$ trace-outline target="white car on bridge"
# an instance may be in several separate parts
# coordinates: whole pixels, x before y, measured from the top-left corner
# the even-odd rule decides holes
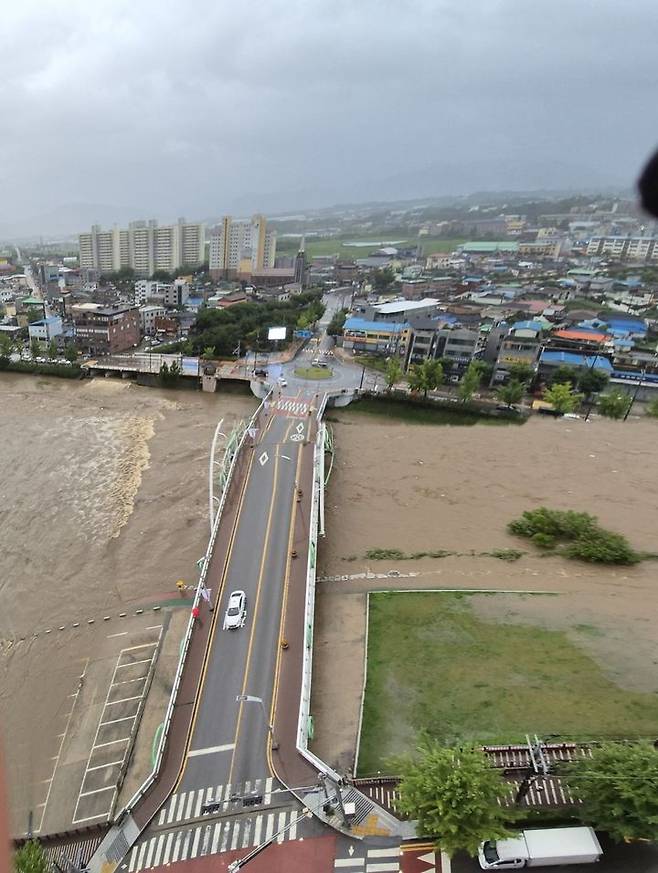
[[[225,615],[223,625],[223,629],[236,629],[244,626],[246,619],[246,595],[244,591],[240,590],[235,590],[230,595],[228,605]]]

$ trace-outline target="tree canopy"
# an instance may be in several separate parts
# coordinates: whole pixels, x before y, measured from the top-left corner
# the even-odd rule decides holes
[[[458,393],[463,402],[467,402],[471,400],[473,395],[480,385],[481,371],[481,363],[477,361],[471,361],[459,384]]]
[[[324,311],[320,293],[313,292],[292,297],[287,301],[276,301],[259,303],[246,302],[223,309],[206,308],[199,311],[196,321],[190,331],[189,338],[194,354],[199,354],[212,347],[216,356],[231,356],[240,341],[253,349],[265,350],[268,346],[267,327],[284,326],[291,332],[298,326],[300,315],[304,314],[306,323],[311,324],[319,319]]]
[[[408,375],[409,385],[412,391],[422,391],[426,398],[428,391],[433,390],[443,383],[443,368],[440,361],[432,359],[426,359],[420,363],[412,365],[408,371]]]
[[[18,849],[14,855],[14,867],[15,873],[49,873],[49,864],[42,846],[38,841],[30,840]]]
[[[572,789],[582,799],[582,806],[577,808],[578,816],[586,823],[609,834],[616,841],[643,839],[654,841],[658,840],[658,752],[648,743],[625,744],[621,743],[610,743],[593,748],[591,758],[581,758],[561,768]]]
[[[444,852],[451,856],[461,849],[474,856],[482,840],[502,838],[510,835],[505,823],[511,812],[498,805],[498,798],[506,792],[500,772],[491,767],[483,752],[476,748],[457,749],[444,747],[435,742],[426,742],[419,750],[418,758],[402,761],[402,780],[399,786],[401,810],[419,821],[419,833],[431,835]]]
[[[598,409],[601,415],[614,419],[622,419],[628,410],[631,404],[631,396],[618,389],[614,389],[610,391],[600,395],[598,399]]]
[[[578,388],[588,397],[593,394],[602,391],[607,385],[609,381],[609,377],[607,373],[601,370],[596,370],[589,368],[581,373],[578,379]]]
[[[572,412],[580,401],[581,395],[576,394],[573,390],[572,386],[569,382],[559,383],[556,382],[548,389],[544,393],[544,400],[552,405],[556,412],[564,414]]]
[[[400,360],[397,356],[393,356],[388,359],[386,366],[385,375],[387,388],[390,390],[402,377],[403,373],[403,369]]]
[[[497,390],[497,398],[511,408],[513,404],[519,403],[523,397],[525,389],[523,384],[516,380],[512,380]]]

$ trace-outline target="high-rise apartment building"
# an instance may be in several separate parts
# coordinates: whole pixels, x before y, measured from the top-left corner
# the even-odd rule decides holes
[[[131,222],[127,230],[116,228],[104,232],[97,224],[91,228],[91,232],[79,234],[80,268],[95,269],[104,273],[115,272],[123,268],[133,268],[138,276],[149,276],[158,270],[172,272],[184,266],[197,267],[203,263],[205,252],[205,229],[203,224],[186,222],[180,218],[176,224],[159,226],[156,220]]]
[[[264,215],[255,215],[249,220],[234,220],[229,216],[225,216],[220,224],[212,230],[210,240],[209,269],[213,278],[234,278],[241,275],[247,278],[252,274],[273,268],[276,255],[276,231],[267,229],[267,221]]]

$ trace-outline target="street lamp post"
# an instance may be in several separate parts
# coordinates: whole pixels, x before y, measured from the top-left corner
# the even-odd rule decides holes
[[[241,694],[236,697],[236,702],[250,702],[259,704],[261,709],[264,721],[267,726],[271,741],[272,749],[276,750],[278,747],[278,742],[276,742],[274,734],[274,728],[273,724],[269,722],[265,708],[263,699],[257,696]]]

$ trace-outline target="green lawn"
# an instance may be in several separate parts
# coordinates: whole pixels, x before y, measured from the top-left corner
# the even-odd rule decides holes
[[[468,426],[479,424],[495,426],[517,425],[525,423],[525,417],[501,415],[497,416],[480,414],[475,410],[465,408],[460,404],[435,404],[430,400],[425,406],[420,402],[408,401],[382,397],[364,397],[339,410],[332,410],[331,414],[334,418],[338,413],[342,419],[352,416],[365,415],[382,417],[389,421],[402,421],[414,424]]]
[[[372,249],[366,246],[354,246],[346,245],[344,241],[338,238],[306,238],[306,253],[309,258],[318,256],[337,255],[342,259],[349,259],[364,258],[377,248],[384,237],[380,235],[373,239]],[[458,245],[466,241],[462,238],[456,239],[444,239],[425,237],[411,237],[395,245],[399,248],[412,247],[420,244],[425,255],[441,252],[450,252]],[[281,255],[288,254],[297,254],[298,240],[280,238],[277,242],[277,253]],[[365,241],[368,237],[362,237],[357,241]]]
[[[557,735],[566,739],[655,736],[658,719],[658,694],[625,691],[605,677],[600,667],[561,632],[544,630],[536,626],[487,622],[476,617],[469,604],[469,595],[430,593],[383,593],[370,595],[368,669],[358,770],[360,775],[390,769],[390,757],[413,750],[419,732],[426,732],[446,743],[470,742],[497,743],[524,741],[525,734]],[[588,626],[574,624],[574,632],[585,633]]]
[[[329,379],[332,375],[331,368],[311,367],[299,367],[294,370],[294,374],[299,378],[314,380],[320,380]]]

